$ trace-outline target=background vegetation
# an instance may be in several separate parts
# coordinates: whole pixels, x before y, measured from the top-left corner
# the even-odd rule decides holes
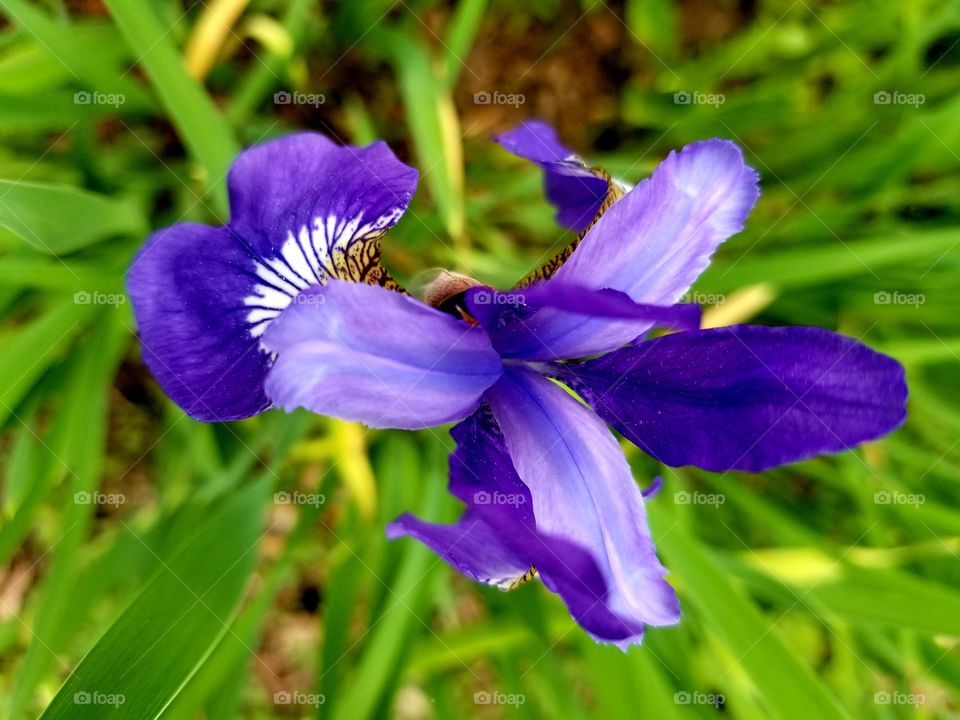
[[[0,718],[97,718],[588,718],[956,718],[960,688],[960,457],[958,269],[960,254],[960,3],[928,0],[581,1],[375,0],[334,4],[300,0],[0,0],[0,597]],[[644,646],[626,653],[596,645],[573,624],[560,601],[535,583],[508,594],[470,584],[412,541],[387,543],[382,526],[404,509],[448,520],[459,512],[446,490],[446,432],[369,432],[358,426],[278,412],[227,426],[195,424],[166,400],[143,366],[122,276],[149,229],[186,219],[213,223],[226,219],[224,174],[239,148],[294,130],[314,127],[355,145],[383,138],[424,176],[414,206],[384,243],[387,265],[411,284],[429,267],[452,267],[506,288],[568,238],[555,227],[536,171],[487,140],[530,115],[552,121],[569,144],[630,182],[642,179],[669,149],[712,135],[737,140],[762,176],[763,196],[745,231],[726,244],[696,288],[714,323],[810,324],[841,330],[903,361],[912,392],[907,426],[879,444],[759,475],[669,470],[628,449],[641,485],[662,473],[667,486],[650,504],[651,523],[686,613],[680,626],[650,632]]]

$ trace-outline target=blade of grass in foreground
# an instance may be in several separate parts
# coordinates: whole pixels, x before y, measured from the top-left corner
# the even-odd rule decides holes
[[[58,255],[72,252],[113,235],[142,235],[146,229],[143,218],[133,205],[116,199],[66,186],[6,180],[0,180],[0,224],[17,234],[31,247],[41,252]]]
[[[225,497],[224,507],[212,509],[212,515],[197,537],[168,563],[163,563],[158,575],[116,621],[66,682],[41,718],[46,720],[112,717],[145,720],[159,718],[228,630],[256,559],[263,514],[270,487],[269,477],[265,477]]]
[[[215,192],[216,208],[222,213],[226,208],[225,175],[239,149],[233,133],[224,117],[198,82],[188,74],[181,57],[171,42],[171,37],[153,13],[150,4],[131,0],[106,0],[107,5],[139,62],[146,70],[181,138],[206,171],[206,186]]]
[[[848,716],[824,684],[817,679],[811,669],[790,652],[769,620],[764,618],[753,603],[747,601],[708,558],[697,544],[679,524],[667,527],[668,519],[656,512],[651,514],[650,520],[656,535],[661,538],[660,549],[666,564],[677,576],[686,602],[691,604],[709,627],[728,647],[736,663],[743,667],[753,681],[771,718],[779,720],[802,720],[813,717],[825,720],[850,720]],[[724,673],[724,668],[718,668],[718,673]]]

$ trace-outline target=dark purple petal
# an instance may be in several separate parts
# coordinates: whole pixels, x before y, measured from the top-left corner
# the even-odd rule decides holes
[[[241,153],[229,173],[232,220],[225,229],[185,223],[153,233],[135,260],[127,278],[143,344],[145,359],[167,393],[192,417],[210,422],[244,418],[270,407],[262,386],[271,358],[258,347],[259,336],[299,291],[333,277],[393,287],[393,281],[379,263],[381,235],[402,215],[416,187],[417,172],[399,162],[382,142],[363,148],[339,147],[321,135],[304,133],[265,143]]]
[[[560,142],[553,128],[540,121],[528,120],[509,132],[493,137],[508,152],[531,161],[540,166],[545,171],[545,189],[548,199],[557,209],[557,222],[564,227],[580,232],[589,225],[601,208],[607,195],[608,179],[587,167],[582,159]]]
[[[759,194],[756,172],[744,163],[742,152],[734,143],[722,139],[689,144],[679,152],[673,152],[657,167],[652,176],[638,185],[603,214],[586,234],[578,247],[554,275],[557,281],[625,292],[638,302],[660,305],[675,304],[708,264],[715,248],[730,236],[740,231]]]
[[[242,303],[254,284],[249,273],[250,257],[227,229],[193,224],[181,224],[152,234],[129,271],[127,282],[141,340],[144,361],[164,390],[189,416],[202,421],[226,421],[248,417],[269,408],[270,402],[263,389],[263,380],[271,363],[269,355],[260,348],[258,339],[251,334],[247,316],[251,310]]]
[[[600,419],[560,387],[528,369],[511,365],[497,384],[485,395],[501,428],[516,471],[529,490],[538,533],[589,551],[607,587],[603,602],[610,612],[632,626],[672,624],[680,617],[674,589],[663,579],[665,571],[657,557],[647,524],[643,498],[618,443]]]
[[[434,525],[404,514],[388,527],[389,538],[409,535],[428,545],[453,567],[473,579],[507,589],[521,581],[533,565],[547,587],[561,596],[579,624],[598,640],[626,645],[640,640],[643,624],[617,616],[608,606],[607,583],[590,551],[563,538],[549,536],[537,530],[529,491],[517,475],[498,427],[486,408],[482,408],[450,431],[459,444],[451,459],[451,492],[465,502],[469,508],[455,525]]]
[[[335,280],[304,292],[272,324],[263,338],[264,345],[278,356],[266,380],[266,392],[274,403],[290,411],[299,406],[318,413],[362,422],[370,426],[418,429],[461,419],[475,409],[483,392],[499,378],[503,366],[483,330],[432,308],[411,297],[376,286]]]
[[[538,360],[568,359],[594,355],[612,345],[621,346],[633,340],[653,324],[669,329],[694,329],[699,327],[700,307],[693,304],[666,307],[638,304],[623,293],[611,290],[596,290],[550,281],[524,288],[503,292],[484,287],[472,288],[465,293],[466,310],[487,330],[496,349],[504,357]]]
[[[657,338],[585,363],[559,367],[558,374],[572,385],[606,421],[645,451],[670,466],[691,465],[714,471],[734,469],[757,471],[824,453],[841,451],[889,432],[904,422],[907,391],[900,363],[842,335],[811,327],[733,326],[695,332],[684,332]]]
[[[406,512],[387,526],[387,537],[391,539],[406,536],[413,537],[429,547],[455,569],[475,581],[507,589],[516,584],[530,569],[531,563],[516,552],[499,531],[485,520],[480,514],[468,509],[455,524],[447,525],[425,522]]]

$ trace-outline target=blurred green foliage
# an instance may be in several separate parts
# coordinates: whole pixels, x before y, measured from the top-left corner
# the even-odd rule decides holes
[[[0,718],[100,718],[433,717],[858,718],[955,718],[960,694],[960,317],[957,312],[960,227],[960,10],[959,3],[801,0],[506,2],[413,0],[318,3],[307,0],[0,0],[0,666]],[[759,475],[666,469],[628,449],[640,483],[664,473],[667,488],[649,504],[653,530],[686,612],[680,626],[650,631],[644,645],[627,653],[596,645],[573,624],[559,600],[535,583],[508,594],[470,584],[413,542],[386,543],[382,526],[404,509],[451,520],[458,504],[445,493],[448,440],[443,432],[389,433],[278,411],[229,426],[197,425],[166,401],[142,365],[122,275],[148,230],[183,220],[218,222],[227,217],[224,175],[238,148],[297,129],[315,128],[351,144],[383,138],[423,175],[413,207],[384,243],[387,264],[406,281],[435,265],[458,269],[505,288],[570,239],[554,225],[536,172],[486,140],[529,115],[555,122],[569,145],[634,183],[670,149],[707,136],[734,138],[762,176],[763,195],[745,231],[724,245],[696,289],[726,321],[817,325],[841,330],[899,358],[907,367],[911,393],[907,426],[877,445]],[[275,102],[278,91],[314,97],[312,104]],[[483,103],[479,93],[500,93],[510,104]]]

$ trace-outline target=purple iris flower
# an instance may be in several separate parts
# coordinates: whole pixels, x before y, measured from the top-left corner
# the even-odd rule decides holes
[[[417,172],[398,161],[382,142],[364,148],[340,147],[318,134],[298,134],[254,147],[239,157],[228,176],[232,218],[224,228],[182,223],[152,235],[130,270],[129,283],[146,362],[167,393],[192,417],[206,421],[235,420],[278,406],[290,411],[297,407],[377,427],[417,429],[456,421],[449,490],[467,506],[458,523],[441,526],[404,514],[388,527],[390,537],[409,535],[426,544],[457,570],[477,581],[509,589],[535,576],[561,597],[578,623],[597,640],[625,647],[640,640],[645,628],[678,621],[679,606],[649,534],[643,496],[610,426],[665,465],[756,471],[851,446],[883,435],[904,422],[906,393],[903,370],[897,362],[843,336],[819,328],[739,326],[699,330],[699,308],[678,303],[724,240],[739,231],[758,196],[757,177],[735,144],[721,139],[694,143],[668,156],[649,178],[630,190],[570,152],[547,125],[530,121],[497,139],[507,150],[541,165],[560,224],[579,232],[575,241],[509,292],[499,292],[463,276],[446,272],[428,290],[426,303],[407,295],[380,264],[380,238],[403,214],[416,188]]]

